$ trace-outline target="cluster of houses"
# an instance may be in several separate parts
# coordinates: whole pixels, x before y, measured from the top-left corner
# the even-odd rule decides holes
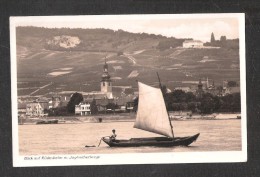
[[[109,112],[116,111],[118,112],[133,111],[134,105],[134,99],[138,96],[135,94],[131,94],[118,97],[114,97],[113,93],[112,84],[109,73],[108,72],[108,66],[106,62],[105,63],[103,68],[103,72],[102,77],[100,83],[100,91],[91,92],[87,93],[83,93],[83,96],[84,100],[77,105],[75,105],[75,114],[78,115],[88,115],[92,113],[91,111],[91,107],[94,100],[94,102],[98,112]],[[113,108],[108,106],[109,104],[114,106]]]
[[[187,40],[184,41],[182,47],[185,48],[220,48],[219,46],[209,45],[207,44],[214,44],[215,42],[215,38],[213,33],[213,31],[211,35],[211,39],[210,43],[203,43],[203,42],[199,40],[195,40],[191,39]],[[225,36],[221,36],[220,41],[226,40],[226,37]]]
[[[240,93],[240,87],[238,86],[232,87],[228,87],[227,85],[227,81],[223,81],[223,82],[222,86],[218,88],[217,85],[216,87],[213,79],[211,84],[208,78],[204,81],[202,83],[201,79],[199,80],[198,85],[192,85],[188,87],[189,86],[183,87],[175,87],[174,90],[181,90],[187,93],[187,92],[191,92],[195,94],[196,96],[201,97],[202,94],[205,93],[209,93],[215,96],[224,96],[230,94],[236,93]]]
[[[126,94],[118,96],[114,96],[112,88],[112,82],[109,75],[108,70],[108,66],[106,62],[105,63],[103,69],[102,77],[100,83],[100,91],[84,92],[80,92],[83,97],[83,101],[76,105],[75,106],[75,115],[87,115],[91,114],[91,107],[94,100],[98,112],[105,112],[105,113],[114,111],[121,112],[129,112],[133,111],[134,107],[134,100],[137,96],[138,93],[135,93],[126,95]],[[47,110],[54,108],[57,108],[67,106],[70,99],[74,92],[70,91],[63,91],[58,94],[54,92],[49,98],[45,97],[37,98],[32,98],[25,100],[21,101],[22,99],[18,100],[18,117],[40,117],[47,116]],[[107,105],[112,105],[116,105],[112,108]]]
[[[121,112],[132,112],[134,108],[134,102],[133,100],[137,97],[133,95],[129,95],[124,97],[110,99],[106,97],[102,98],[98,97],[96,97],[97,95],[94,97],[90,96],[86,97],[84,97],[84,100],[77,105],[75,105],[75,114],[83,116],[84,115],[89,115],[93,113],[92,110],[93,110],[92,106],[95,106],[97,111],[100,113],[104,113]],[[95,104],[92,103],[95,102]]]
[[[66,106],[70,99],[70,95],[66,94],[67,95],[58,95],[54,93],[50,98],[45,97],[37,98],[32,97],[24,99],[20,98],[20,100],[18,100],[18,116],[21,117],[40,117],[47,116],[47,110],[54,108],[63,107],[61,106]]]

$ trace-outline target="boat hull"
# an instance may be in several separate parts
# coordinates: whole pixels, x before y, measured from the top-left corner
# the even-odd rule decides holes
[[[111,141],[109,138],[103,137],[102,140],[111,147],[130,147],[149,146],[164,147],[183,146],[188,146],[195,141],[196,141],[200,133],[199,133],[192,136],[182,137],[176,137],[172,139],[172,138],[165,137],[161,137],[143,138],[132,138],[128,140],[117,140]]]
[[[36,122],[36,124],[58,124],[58,120],[44,120]]]

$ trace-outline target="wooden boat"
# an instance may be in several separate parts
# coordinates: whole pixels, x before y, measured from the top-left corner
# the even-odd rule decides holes
[[[192,142],[196,141],[199,135],[200,135],[199,133],[197,134],[192,136],[182,137],[176,137],[172,138],[166,137],[160,137],[142,138],[132,138],[128,140],[117,140],[111,141],[109,138],[103,137],[102,140],[111,147],[129,147],[148,146],[166,147],[179,146],[189,146]]]
[[[111,147],[126,147],[149,146],[167,147],[178,146],[187,146],[196,141],[200,134],[198,133],[192,136],[180,137],[174,137],[171,121],[167,112],[164,100],[161,89],[152,87],[144,84],[140,82],[138,82],[139,93],[139,97],[138,110],[134,127],[143,130],[151,132],[162,135],[165,137],[133,138],[126,140],[119,140],[121,139],[112,140],[107,137],[103,137],[102,140]]]
[[[58,124],[58,120],[42,120],[37,122],[35,123],[37,124]]]

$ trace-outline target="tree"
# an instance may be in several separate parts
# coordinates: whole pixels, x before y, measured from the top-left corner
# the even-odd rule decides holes
[[[162,85],[161,88],[162,96],[163,94],[164,98],[167,93],[167,89],[166,85]]]
[[[197,102],[196,96],[191,92],[185,93],[184,91],[180,90],[175,90],[175,91],[168,93],[165,94],[164,97],[165,102],[167,110],[169,111],[176,110],[182,110],[189,109],[189,102]]]
[[[228,81],[227,86],[230,87],[236,87],[237,85],[238,84],[234,81]]]
[[[203,94],[202,98],[201,99],[201,104],[200,109],[202,113],[208,114],[213,112],[214,103],[213,99],[210,94],[206,93],[208,94]]]
[[[48,110],[47,109],[48,116],[68,116],[69,114],[66,107],[65,106],[63,107],[52,108]]]
[[[188,110],[192,111],[193,112],[197,112],[197,102],[189,102],[187,106],[188,106]]]
[[[187,101],[186,100],[186,93],[184,91],[180,90],[174,90],[176,91],[172,92],[172,98],[174,102],[178,102],[179,103]]]
[[[115,103],[108,103],[106,106],[107,109],[115,110],[116,106]]]
[[[191,92],[187,92],[186,95],[186,102],[192,102],[196,101],[196,96]]]
[[[240,112],[241,110],[241,98],[240,93],[236,93],[232,94],[233,97],[231,106],[232,106],[231,110],[233,111],[231,112]]]
[[[138,105],[139,97],[136,97],[134,100],[134,106],[133,110],[135,113],[138,109]]]
[[[96,104],[96,100],[94,98],[93,101],[91,103],[90,108],[91,110],[91,114],[97,114],[98,113],[98,109]]]
[[[75,113],[75,105],[78,105],[82,100],[83,102],[83,98],[82,94],[75,92],[77,93],[74,93],[70,99],[70,100],[67,105],[67,109],[69,113]]]
[[[221,97],[220,104],[220,111],[225,112],[240,112],[241,110],[241,100],[240,93],[232,93],[234,94],[230,94],[223,97]]]

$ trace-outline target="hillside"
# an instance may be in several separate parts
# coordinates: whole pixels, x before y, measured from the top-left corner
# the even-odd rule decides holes
[[[230,80],[239,81],[239,50],[236,48],[222,48],[214,49],[210,48],[194,49],[185,49],[180,47],[185,39],[167,38],[163,36],[142,33],[142,34],[129,33],[121,30],[115,31],[107,29],[53,29],[30,27],[17,27],[17,34],[18,95],[26,95],[33,93],[32,95],[41,95],[54,91],[58,92],[67,90],[86,91],[99,90],[99,84],[105,57],[109,66],[109,72],[113,80],[113,84],[116,90],[121,91],[120,86],[131,86],[136,87],[136,80],[140,80],[149,84],[158,86],[156,72],[159,72],[162,82],[172,89],[177,86],[183,86],[195,83],[201,78],[205,80],[208,77],[211,82],[214,80],[216,85],[221,84],[223,80]],[[44,86],[46,87],[39,89]]]

